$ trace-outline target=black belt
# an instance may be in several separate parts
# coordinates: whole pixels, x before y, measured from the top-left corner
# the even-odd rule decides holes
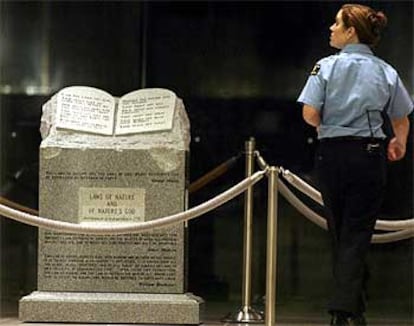
[[[322,143],[345,142],[360,142],[364,143],[369,142],[381,142],[385,140],[381,138],[364,137],[360,136],[339,136],[341,137],[337,137],[323,138],[318,140]]]

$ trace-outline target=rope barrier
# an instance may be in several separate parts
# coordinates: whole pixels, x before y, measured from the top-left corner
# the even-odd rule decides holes
[[[281,173],[284,178],[293,186],[300,191],[305,194],[319,204],[323,206],[324,204],[322,198],[321,193],[309,184],[304,181],[296,175],[294,174],[288,170],[281,168]]]
[[[36,216],[22,212],[4,205],[0,203],[0,214],[11,219],[34,226],[56,231],[68,233],[111,235],[122,234],[137,233],[174,224],[192,219],[208,212],[234,198],[262,179],[266,171],[258,171],[250,177],[244,179],[235,185],[213,198],[205,202],[186,211],[154,220],[138,223],[130,223],[117,226],[100,223],[89,224],[87,225],[58,221]]]
[[[279,179],[279,189],[281,193],[287,200],[294,207],[307,218],[315,224],[324,229],[327,230],[327,223],[325,219],[321,216],[313,211],[298,198],[286,185],[283,180]]]
[[[288,170],[284,170],[283,168],[280,168],[283,177],[293,186],[300,191],[306,194],[316,202],[321,205],[323,205],[322,198],[320,192],[307,183],[296,175]],[[404,229],[414,229],[414,219],[387,221],[378,219],[376,223],[375,230],[394,231]]]
[[[21,205],[6,198],[2,197],[0,197],[0,204],[13,208],[17,210],[21,211],[34,215],[38,215],[38,211],[34,209]]]
[[[302,214],[307,218],[322,228],[327,230],[327,223],[325,219],[316,213],[312,210],[306,205],[291,191],[289,189],[282,180],[279,180],[279,190],[289,203],[293,206]],[[414,237],[414,229],[405,229],[407,230],[402,230],[391,232],[387,234],[377,234],[373,235],[372,242],[375,243],[384,243],[402,240]]]
[[[408,220],[400,220],[394,221],[376,220],[375,230],[390,231],[395,231],[385,234],[373,234],[372,243],[384,243],[402,240],[414,237],[414,219],[410,219]],[[281,193],[288,201],[294,207],[308,219],[323,229],[327,230],[327,222],[323,217],[316,213],[301,201],[285,184],[282,180],[279,180],[279,186],[278,188]],[[298,190],[305,194],[319,204],[323,206],[323,201],[320,192],[293,173],[279,166],[279,171],[286,181],[287,181]],[[260,151],[255,151],[257,162],[261,169],[268,169],[269,166],[260,154]]]
[[[222,163],[204,175],[192,183],[190,184],[188,189],[190,194],[191,194],[197,191],[206,185],[222,175],[230,169],[237,161],[241,156],[241,154],[239,154],[232,157],[226,161]]]

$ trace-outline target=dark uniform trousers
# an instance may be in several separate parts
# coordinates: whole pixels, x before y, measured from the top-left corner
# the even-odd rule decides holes
[[[328,305],[328,311],[345,311],[356,314],[365,312],[364,291],[368,273],[365,261],[384,194],[386,179],[386,156],[385,145],[383,141],[366,138],[348,137],[340,137],[331,139],[321,140],[315,158],[315,164],[325,208],[329,231],[332,239],[334,288],[332,298]]]

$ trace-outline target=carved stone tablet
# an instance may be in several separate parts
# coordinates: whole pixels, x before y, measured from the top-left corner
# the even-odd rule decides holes
[[[53,121],[58,101],[53,97],[44,107],[44,119],[42,123],[42,134],[45,138],[40,146],[39,197],[39,212],[42,217],[73,223],[101,225],[110,223],[115,225],[152,220],[177,213],[186,209],[187,202],[189,123],[181,100],[176,99],[172,130],[130,135],[100,135],[56,128]],[[53,297],[52,293],[62,293],[58,310],[68,310],[80,297],[90,299],[86,293],[111,293],[120,295],[124,293],[152,294],[159,299],[146,303],[145,296],[135,296],[129,304],[138,307],[144,307],[158,300],[168,305],[167,295],[178,294],[183,301],[188,300],[189,307],[201,306],[201,298],[195,306],[193,297],[186,295],[185,248],[185,229],[184,222],[141,233],[117,235],[96,235],[74,234],[39,229],[38,276],[38,292],[21,300],[21,319],[27,321],[38,321],[61,320],[49,316],[57,309],[45,309],[49,304],[45,298]],[[101,316],[86,320],[79,320],[79,314],[68,321],[103,322]],[[159,322],[165,321],[165,316],[158,315]],[[41,314],[42,309],[48,311],[48,317]],[[106,322],[118,322],[112,318]],[[127,295],[118,304],[122,305]],[[165,323],[176,323],[172,320]],[[85,316],[91,316],[86,311]]]

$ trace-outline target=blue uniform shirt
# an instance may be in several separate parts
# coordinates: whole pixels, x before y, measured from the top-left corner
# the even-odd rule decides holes
[[[413,101],[408,93],[394,68],[374,55],[369,47],[364,44],[350,44],[345,46],[340,53],[322,59],[316,64],[309,77],[306,84],[297,101],[311,106],[318,110],[321,116],[318,139],[343,136],[354,136],[386,138],[381,128],[382,120],[381,111],[385,110],[391,119],[401,118],[409,114],[413,109]]]

